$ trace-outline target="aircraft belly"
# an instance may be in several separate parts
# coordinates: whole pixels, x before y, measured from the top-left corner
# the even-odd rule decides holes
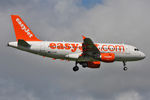
[[[136,56],[135,56],[130,53],[116,53],[115,56],[115,61],[137,61],[138,60]]]

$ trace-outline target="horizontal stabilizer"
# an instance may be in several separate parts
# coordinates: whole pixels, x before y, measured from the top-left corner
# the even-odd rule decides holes
[[[30,47],[32,46],[25,41],[21,39],[19,39],[18,42],[18,46],[29,47]]]

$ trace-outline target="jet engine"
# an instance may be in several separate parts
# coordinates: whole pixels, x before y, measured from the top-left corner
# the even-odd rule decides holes
[[[100,58],[101,61],[106,62],[113,62],[115,59],[115,54],[113,53],[101,53]]]
[[[100,61],[87,61],[89,62],[84,62],[80,63],[83,67],[94,68],[100,68]]]

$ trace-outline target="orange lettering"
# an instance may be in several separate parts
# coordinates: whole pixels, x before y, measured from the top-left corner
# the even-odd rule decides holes
[[[107,47],[107,45],[102,45],[101,51],[108,51],[108,49],[103,47]]]
[[[95,45],[98,49],[99,44],[95,44]]]
[[[82,48],[82,42],[81,45],[78,46],[79,50],[83,51]]]
[[[72,47],[71,51],[74,52],[76,51],[79,44],[72,44],[71,43]]]
[[[54,43],[50,43],[49,47],[52,49],[56,49],[56,44]]]
[[[64,47],[62,43],[57,43],[57,49],[64,49]]]
[[[71,50],[69,49],[71,48],[69,43],[66,43],[65,45],[65,49],[67,50]]]
[[[123,49],[123,51],[124,53],[125,49],[123,45],[119,46],[121,45],[115,45],[116,49],[117,52],[119,48],[120,53]]]
[[[79,46],[79,50],[83,51],[82,48],[82,46]]]
[[[109,45],[108,47],[109,51],[114,51],[115,49],[116,48],[112,45]],[[111,49],[111,47],[112,47],[112,48]]]

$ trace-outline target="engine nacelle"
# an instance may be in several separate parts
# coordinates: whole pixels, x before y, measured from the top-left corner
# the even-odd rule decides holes
[[[100,61],[96,61],[92,62],[89,61],[88,63],[88,67],[91,68],[100,68]]]
[[[113,62],[115,59],[115,54],[113,53],[101,53],[100,57],[101,61],[106,62]]]
[[[93,61],[87,61],[89,62],[84,62],[80,63],[83,67],[94,68],[100,68],[100,61],[95,61],[91,62]]]

